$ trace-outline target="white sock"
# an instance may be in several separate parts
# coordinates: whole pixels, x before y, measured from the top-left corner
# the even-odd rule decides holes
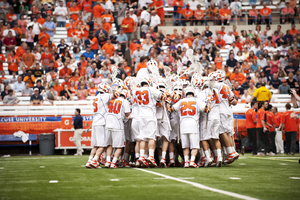
[[[140,149],[140,157],[144,157],[145,150],[144,149]]]
[[[223,154],[226,155],[227,153],[226,147],[223,146],[222,148],[223,150]]]
[[[129,154],[127,153],[124,154],[125,160],[125,161],[129,161]]]
[[[154,149],[149,149],[149,156],[155,157],[154,156]]]
[[[232,148],[231,147],[227,147],[226,149],[228,154],[233,153]]]
[[[232,152],[236,152],[235,147],[231,147],[232,151]]]
[[[214,158],[217,156],[217,150],[213,150]]]
[[[222,149],[217,149],[217,157],[218,161],[222,161],[221,150]]]
[[[148,155],[144,155],[144,158],[147,159],[148,157]]]
[[[199,150],[200,156],[200,160],[202,157],[206,157],[205,156],[203,148],[200,148]]]
[[[209,151],[207,150],[205,151],[204,151],[206,158],[206,160],[211,160]]]
[[[103,153],[103,158],[107,157],[106,156],[106,152]]]
[[[208,149],[208,152],[211,158],[211,149]]]
[[[98,161],[99,158],[96,154],[93,159],[94,160]]]
[[[137,160],[140,156],[140,154],[139,153],[135,153],[135,158],[137,158]]]
[[[164,151],[162,151],[162,158],[165,159],[166,159],[166,152]]]
[[[189,162],[189,156],[184,156],[184,158],[185,162]]]
[[[107,162],[111,162],[111,156],[107,156],[106,162],[107,160]]]
[[[93,156],[89,156],[88,162],[89,160],[90,162],[93,158]]]
[[[195,160],[195,156],[191,156],[191,160],[189,161],[194,162]]]
[[[174,153],[172,152],[169,153],[169,159],[171,159],[169,160],[174,159]]]
[[[112,163],[116,164],[115,163],[117,162],[118,158],[116,157],[114,157]]]

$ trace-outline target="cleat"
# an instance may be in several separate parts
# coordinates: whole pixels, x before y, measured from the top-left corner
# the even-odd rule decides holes
[[[147,162],[151,168],[156,168],[157,166],[157,165],[153,157],[151,156],[150,155],[147,159]]]
[[[175,163],[173,159],[170,159],[168,166],[169,167],[175,167]]]
[[[117,169],[118,168],[116,164],[114,163],[113,162],[110,166],[111,169]]]
[[[230,153],[224,162],[224,163],[229,164],[233,162],[235,157],[233,156],[235,156],[234,153]]]
[[[236,152],[234,152],[234,161],[238,159],[239,158],[239,154]]]
[[[119,167],[124,167],[125,163],[124,159],[120,159],[119,163],[118,164]]]
[[[245,147],[243,145],[241,149],[241,154],[244,155],[245,153]]]
[[[216,167],[222,167],[222,161],[218,161]]]
[[[130,164],[126,162],[125,163],[123,166],[125,168],[131,168]]]
[[[264,156],[264,153],[260,152],[259,153],[258,151],[257,156]]]
[[[110,168],[111,164],[111,162],[106,162],[105,164],[105,168]]]
[[[148,168],[149,166],[149,165],[146,161],[144,157],[140,157],[138,160],[138,162],[139,162],[141,167],[143,167]]]
[[[191,161],[189,165],[190,168],[198,168],[198,165],[193,161]]]
[[[136,160],[135,167],[140,168],[140,164],[138,160]]]
[[[205,161],[206,161],[206,157],[202,157],[199,161],[198,164],[199,167],[204,167]]]
[[[211,164],[210,167],[215,167],[217,164],[217,159],[214,159]]]
[[[164,158],[162,158],[160,162],[160,167],[162,168],[166,168],[167,166],[166,162]]]
[[[185,162],[183,167],[185,168],[189,168],[189,162]]]
[[[212,163],[212,160],[206,160],[204,164],[204,167],[210,167]]]
[[[97,166],[99,166],[98,162],[96,160],[92,160],[91,162],[90,160],[90,166],[93,168],[97,168]]]
[[[277,155],[272,152],[270,152],[265,154],[268,156],[272,156]]]
[[[86,168],[94,168],[90,165],[91,163],[91,161],[87,161],[86,166]]]

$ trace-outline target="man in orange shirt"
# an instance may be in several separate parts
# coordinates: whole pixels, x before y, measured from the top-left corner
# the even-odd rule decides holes
[[[58,78],[55,78],[53,86],[55,91],[59,94],[61,90],[62,92],[63,88],[59,83],[59,82]]]
[[[291,111],[291,107],[290,103],[288,103],[284,106],[286,107],[286,112],[283,113],[282,120],[282,129],[286,139],[286,154],[289,155],[293,155],[295,154],[295,150],[297,135],[297,127],[298,115],[293,111]]]
[[[72,71],[69,67],[68,69],[68,63],[66,62],[64,62],[64,66],[59,72],[59,78],[64,78],[66,74],[67,75],[72,76]]]
[[[35,79],[34,75],[33,75],[31,70],[30,69],[27,73],[27,76],[24,77],[23,82],[27,83],[28,82],[29,83],[29,87],[32,88],[33,88],[35,83]]]
[[[28,47],[26,48],[26,52],[27,53],[23,54],[22,59],[23,65],[26,69],[27,70],[28,70],[33,67],[34,67],[36,59],[34,55],[34,53],[33,55],[30,51],[30,47]]]
[[[221,38],[221,34],[218,34],[217,39],[215,41],[216,46],[220,47],[218,48],[223,48],[225,45],[226,47],[226,45],[225,41]]]
[[[295,27],[295,25],[296,24],[292,23],[290,31],[290,34],[293,35],[298,33],[298,31]]]
[[[101,6],[99,1],[97,1],[95,6],[93,7],[92,12],[93,16],[97,21],[98,24],[102,23],[101,22],[101,17],[102,13],[106,10]]]
[[[27,45],[25,42],[22,42],[21,46],[17,48],[16,52],[16,56],[18,56],[22,62],[22,58],[23,54],[25,54],[26,53]]]
[[[163,26],[164,18],[164,14],[165,14],[163,6],[163,0],[154,0],[154,6],[158,16],[160,17],[161,25],[162,26]]]
[[[253,152],[252,154],[255,155],[257,154],[257,143],[256,128],[256,124],[257,122],[256,117],[256,113],[255,111],[258,107],[258,103],[253,101],[251,103],[251,108],[246,111],[246,122],[247,136],[244,140],[248,140],[244,142],[243,141],[243,137],[242,139],[242,143],[241,154],[244,155],[246,149],[252,144]]]
[[[198,3],[197,8],[194,12],[194,20],[191,21],[191,23],[192,27],[195,22],[195,25],[198,25],[198,21],[201,25],[204,23],[204,12],[201,8],[201,5],[199,4]]]
[[[177,20],[178,20],[178,24],[181,25],[181,15],[182,17],[181,11],[183,7],[183,0],[174,0],[173,4],[174,8],[174,17],[173,26],[175,26]]]
[[[181,20],[182,18],[181,24],[182,22],[182,26],[186,26],[186,22],[190,21],[192,19],[193,15],[193,10],[190,9],[190,5],[188,4],[186,4],[186,8],[185,8],[181,10],[182,16]]]
[[[109,37],[107,40],[107,43],[103,45],[101,49],[105,49],[107,55],[108,53],[111,57],[112,56],[114,51],[115,51],[114,45],[111,43],[111,39]]]
[[[86,67],[83,67],[80,62],[77,63],[79,74],[81,76],[85,76],[83,75],[87,74]]]
[[[136,70],[136,74],[140,69],[148,67],[146,65],[147,61],[148,63],[147,57],[141,57],[140,61],[142,61],[137,65]]]
[[[222,69],[222,66],[223,60],[222,56],[221,56],[219,51],[217,51],[216,54],[216,56],[214,60],[215,64],[217,68],[218,69]]]
[[[239,70],[236,66],[234,69],[234,73],[230,76],[230,81],[234,80],[240,83],[238,84],[241,85],[242,85],[243,82],[245,82],[246,78],[244,74],[239,72]]]
[[[80,10],[79,9],[76,5],[76,2],[74,2],[73,1],[72,6],[69,10],[69,12],[70,18],[72,18],[75,22],[78,18]]]
[[[272,107],[273,106],[269,104],[268,109],[266,111],[266,118],[267,126],[269,134],[267,140],[266,140],[268,147],[269,145],[269,150],[273,153],[275,152],[276,154],[275,137],[275,131],[276,125],[275,120],[275,116],[271,111]]]
[[[92,8],[92,0],[82,0],[82,10],[85,10],[88,16],[92,15],[91,14]]]
[[[41,58],[42,63],[44,71],[47,67],[49,67],[49,65],[51,61],[53,62],[52,54],[49,52],[49,47],[45,47],[45,52],[42,53]]]
[[[105,10],[104,14],[101,16],[102,24],[103,26],[103,20],[104,18],[105,22],[108,26],[108,31],[106,30],[109,35],[112,35],[108,32],[111,30],[112,24],[114,22],[114,18],[110,13],[109,15],[109,10]]]
[[[267,7],[266,3],[263,3],[263,7],[260,11],[260,13],[262,20],[265,25],[266,21],[266,18],[268,18],[268,24],[272,24],[272,18],[271,13],[272,15],[272,11],[271,9]]]
[[[49,33],[46,33],[47,29],[48,28],[44,27],[42,29],[42,33],[41,31],[38,38],[39,40],[39,44],[42,46],[47,43],[47,42],[50,38],[51,37],[47,34]]]
[[[231,19],[231,13],[229,9],[228,8],[227,4],[223,4],[223,9],[222,7],[219,11],[219,16],[222,23],[222,27],[223,26],[225,21],[227,21],[228,26]]]
[[[134,27],[136,27],[135,24],[134,20],[130,17],[130,13],[128,12],[126,12],[126,17],[122,20],[121,27],[123,28],[124,32],[126,35],[128,39],[128,41],[132,40],[134,36]]]
[[[257,141],[258,151],[257,155],[259,156],[263,156],[264,155],[261,151],[263,147],[263,141],[262,141],[265,134],[267,134],[268,129],[267,128],[266,122],[265,109],[269,108],[268,107],[268,102],[267,102],[261,101],[263,102],[259,102],[257,114],[257,121],[256,125],[257,133]],[[265,151],[267,150],[265,147]]]

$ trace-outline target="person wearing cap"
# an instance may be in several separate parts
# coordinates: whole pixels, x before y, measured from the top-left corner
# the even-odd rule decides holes
[[[86,46],[86,52],[85,52],[81,55],[83,56],[87,59],[85,60],[88,60],[90,61],[94,59],[94,54],[91,50],[90,46],[88,46],[90,45]]]
[[[263,7],[260,11],[260,15],[262,19],[264,25],[266,22],[266,18],[268,18],[268,24],[272,24],[272,18],[271,13],[272,15],[272,10],[269,8],[268,8],[266,3],[264,1],[263,6]]]
[[[130,13],[128,12],[126,12],[126,16],[122,21],[121,26],[124,30],[124,32],[126,35],[128,39],[128,41],[132,40],[134,36],[134,32],[136,31],[136,26],[134,20],[130,17]]]
[[[257,89],[256,90],[253,95],[252,100],[255,98],[256,98],[258,102],[265,101],[269,102],[272,96],[271,92],[270,91],[270,90],[265,87],[266,83],[264,82],[262,82],[261,85],[262,86]]]
[[[145,56],[145,52],[142,50],[141,49],[141,45],[139,44],[137,44],[136,48],[138,48],[134,51],[133,52],[131,57],[132,59],[132,67],[136,69],[138,64],[140,63],[140,59],[144,56]]]
[[[33,105],[39,105],[43,104],[43,99],[42,95],[39,94],[39,90],[40,89],[36,88],[32,91],[34,92],[33,96],[32,94],[30,98],[30,103]]]
[[[248,13],[249,16],[250,24],[255,24],[253,23],[257,24],[258,14],[258,10],[257,10],[255,5],[252,5],[252,9],[250,10],[249,11],[249,15]]]
[[[278,90],[278,94],[288,94],[289,89],[290,91],[290,86],[288,84],[286,79],[282,79],[281,81],[281,85],[279,85]]]
[[[182,9],[181,11],[182,15],[181,20],[182,18],[181,24],[182,22],[182,26],[186,26],[186,22],[190,22],[188,21],[192,20],[193,14],[193,10],[190,9],[190,5],[188,4],[186,4],[186,8]]]
[[[56,17],[57,25],[57,27],[65,27],[66,23],[66,17],[68,14],[67,8],[63,6],[64,2],[63,0],[60,0],[59,4],[60,5],[56,7],[53,13]],[[83,2],[82,4],[84,4]]]
[[[228,33],[223,36],[223,39],[227,45],[231,45],[235,40],[235,36],[233,35],[233,31],[231,30],[229,30]]]
[[[227,20],[227,22],[228,26],[229,25],[231,18],[231,13],[229,9],[228,8],[227,4],[223,4],[223,9],[222,7],[219,11],[219,17],[221,21],[222,25],[222,27]]]

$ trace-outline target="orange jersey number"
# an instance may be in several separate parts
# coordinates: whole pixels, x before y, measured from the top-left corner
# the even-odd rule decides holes
[[[144,105],[150,104],[149,103],[149,98],[148,91],[146,90],[142,91],[142,92],[140,91],[136,91],[136,95],[139,100],[139,105],[143,104]]]
[[[190,102],[181,102],[180,106],[181,110],[180,108],[181,112],[181,116],[185,116],[188,115],[192,116],[195,115],[196,111],[195,104],[196,106],[196,102],[192,101]]]
[[[98,106],[96,102],[98,101],[98,98],[96,98],[93,103],[94,108],[94,112],[97,112],[98,110]]]
[[[117,101],[111,100],[108,105],[109,111],[107,112],[118,114],[120,113],[120,109],[122,104],[122,101]]]
[[[229,88],[227,86],[223,85],[222,90],[221,89],[220,94],[222,94],[222,98],[225,99],[229,99],[230,91],[229,93]]]

